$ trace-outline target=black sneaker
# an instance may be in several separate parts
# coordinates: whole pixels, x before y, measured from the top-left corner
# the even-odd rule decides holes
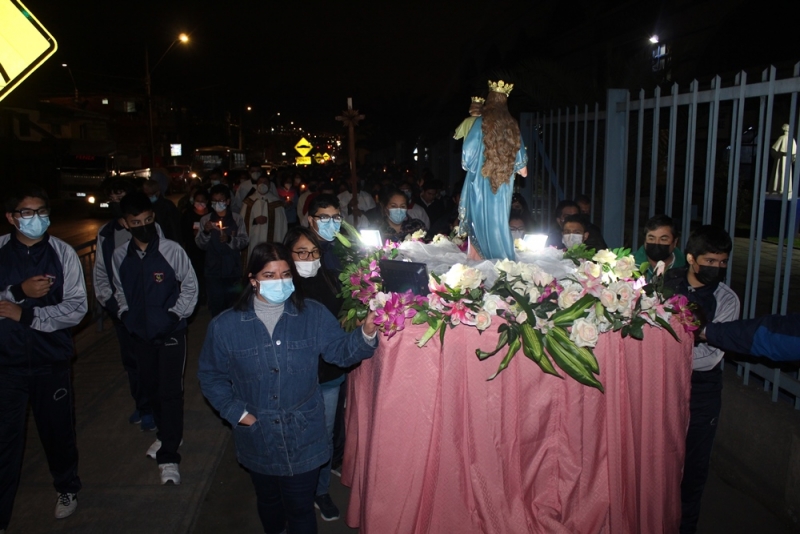
[[[329,494],[317,495],[314,500],[315,508],[319,509],[321,517],[324,521],[333,521],[339,519],[340,515],[339,509],[337,507],[333,502]]]

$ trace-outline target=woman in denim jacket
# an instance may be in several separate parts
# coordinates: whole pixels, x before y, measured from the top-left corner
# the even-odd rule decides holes
[[[317,533],[314,500],[320,466],[328,461],[330,452],[324,420],[324,406],[317,378],[318,354],[331,363],[345,368],[372,356],[377,343],[374,315],[370,314],[362,327],[348,334],[343,331],[332,314],[319,302],[304,299],[297,282],[299,277],[289,252],[280,244],[264,243],[254,249],[248,265],[247,287],[233,308],[222,313],[210,322],[200,358],[198,375],[204,396],[234,428],[234,439],[239,462],[249,470],[257,495],[259,515],[266,534],[283,533],[287,523],[291,534]]]

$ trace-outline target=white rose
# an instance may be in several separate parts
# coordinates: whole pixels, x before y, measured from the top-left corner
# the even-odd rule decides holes
[[[622,281],[617,281],[609,286],[608,290],[616,292],[617,298],[617,311],[630,313],[635,303],[636,293],[630,283]]]
[[[617,311],[618,301],[617,293],[608,287],[601,289],[600,296],[600,302],[608,311],[613,312]]]
[[[642,311],[647,311],[653,309],[659,302],[658,296],[654,292],[653,296],[649,297],[645,294],[642,294],[640,298],[640,303]]]
[[[503,309],[508,308],[502,298],[496,295],[489,293],[485,293],[483,297],[482,308],[492,315],[496,315],[498,309]]]
[[[597,343],[599,335],[599,331],[596,325],[589,320],[580,318],[575,320],[572,326],[572,330],[570,334],[570,339],[579,347],[594,347]]]
[[[541,295],[541,293],[539,290],[536,286],[531,284],[527,288],[527,293],[528,297],[531,302],[537,302]]]
[[[492,318],[490,313],[485,310],[480,310],[476,315],[475,320],[475,324],[478,330],[484,331],[490,326],[492,322]]]
[[[537,267],[533,274],[533,280],[536,285],[543,287],[548,285],[555,279],[552,275]]]
[[[463,271],[461,279],[460,287],[468,290],[475,289],[479,287],[482,281],[483,277],[481,272],[476,269],[472,268],[467,268]]]
[[[442,234],[438,234],[433,237],[432,242],[433,244],[437,244],[449,242],[448,237]]]
[[[522,239],[515,239],[514,242],[514,246],[516,250],[521,251],[526,251],[527,249],[526,245]]]
[[[599,251],[593,256],[592,260],[601,264],[611,264],[615,263],[617,258],[615,253],[607,249],[604,249]]]
[[[527,315],[524,311],[522,312],[516,316],[516,322],[521,324],[527,321]]]
[[[585,293],[582,286],[579,284],[571,283],[564,286],[563,290],[558,297],[558,304],[561,309],[565,309],[570,307],[582,297]]]
[[[614,266],[614,271],[616,275],[620,278],[631,278],[633,274],[633,271],[637,269],[637,266],[634,257],[631,255],[629,255],[624,257],[617,260]]]
[[[588,276],[595,278],[599,278],[602,273],[602,267],[598,264],[590,261],[586,261],[583,266],[583,272]]]
[[[461,279],[466,268],[467,267],[459,263],[452,266],[448,271],[442,278],[442,282],[446,285],[454,289],[458,288],[461,281]]]
[[[506,272],[507,278],[512,278],[521,275],[521,268],[519,263],[509,260],[502,260],[495,264],[496,269],[502,272]]]
[[[526,291],[529,286],[523,282],[521,281],[517,281],[512,285],[512,289],[517,292],[524,295]]]

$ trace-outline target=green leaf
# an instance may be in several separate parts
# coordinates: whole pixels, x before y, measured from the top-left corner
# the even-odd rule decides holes
[[[427,314],[419,312],[412,319],[412,325],[417,325],[425,323],[429,320]]]
[[[350,308],[347,312],[347,317],[346,315],[347,320],[350,320],[354,318],[356,314],[356,309],[354,308]]]
[[[660,326],[665,329],[673,336],[676,341],[680,342],[680,338],[668,322],[659,316],[656,316],[655,322]]]

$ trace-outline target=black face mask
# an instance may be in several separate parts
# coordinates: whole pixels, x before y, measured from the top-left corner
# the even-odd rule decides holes
[[[155,222],[147,224],[140,226],[134,227],[130,227],[129,230],[134,238],[139,241],[143,243],[149,243],[156,235]]]
[[[666,244],[650,243],[645,243],[645,252],[648,258],[652,260],[657,262],[666,260],[671,254],[670,245]]]
[[[700,265],[698,270],[700,271],[694,272],[695,278],[704,285],[711,285],[722,281],[725,277],[727,269],[716,267]]]

